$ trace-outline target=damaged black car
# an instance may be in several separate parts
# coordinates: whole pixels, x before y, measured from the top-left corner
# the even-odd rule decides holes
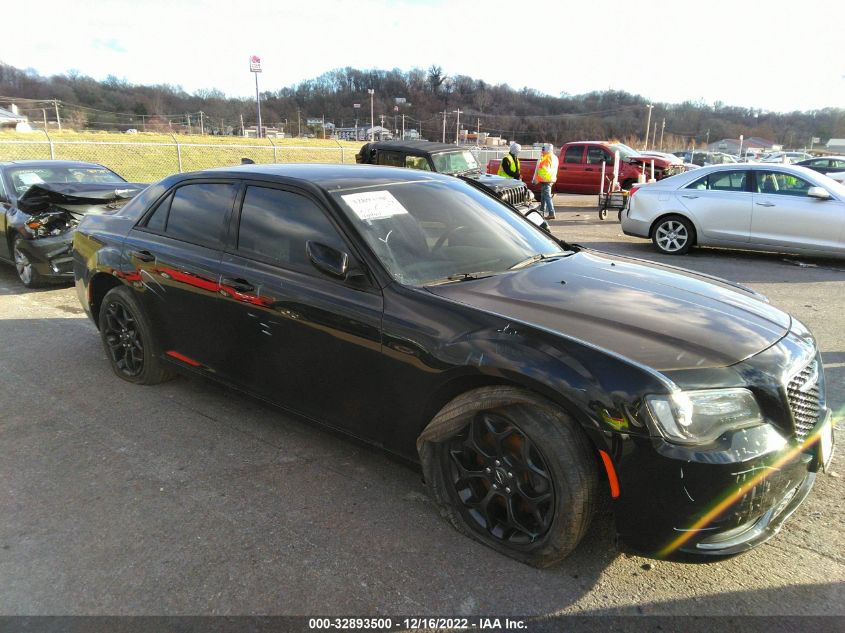
[[[748,288],[702,274],[584,248],[555,239],[495,197],[460,179],[420,170],[344,165],[248,165],[172,176],[147,189],[114,214],[86,215],[73,236],[77,296],[99,329],[107,357],[119,378],[144,385],[163,381],[175,370],[214,379],[418,463],[442,514],[460,531],[510,557],[538,566],[552,565],[572,551],[587,531],[595,508],[609,500],[620,536],[632,546],[662,555],[728,556],[770,539],[809,493],[817,473],[829,464],[835,441],[820,352],[808,328]]]
[[[17,161],[0,163],[0,237],[0,260],[14,264],[21,283],[28,287],[36,287],[51,281],[72,281],[71,247],[73,231],[84,215],[119,208],[146,186],[128,182],[117,174],[101,165],[92,162],[52,161]]]

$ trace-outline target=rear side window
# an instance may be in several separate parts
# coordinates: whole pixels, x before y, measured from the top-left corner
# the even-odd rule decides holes
[[[345,244],[319,205],[306,196],[287,191],[262,187],[250,186],[246,191],[241,212],[237,248],[240,255],[264,260],[303,272],[315,273],[306,253],[306,241],[314,241],[341,250],[347,250]]]
[[[742,192],[746,191],[747,171],[726,171],[712,173],[696,180],[687,186],[686,189],[709,190]]]
[[[236,185],[229,183],[198,183],[181,186],[164,199],[147,221],[146,228],[186,242],[218,249],[221,243],[227,217],[232,208],[237,189]]]
[[[564,163],[581,163],[582,159],[583,151],[583,146],[574,146],[567,148],[564,159]]]
[[[391,166],[403,167],[404,165],[402,154],[391,151],[379,151],[378,156],[378,164],[382,165]]]

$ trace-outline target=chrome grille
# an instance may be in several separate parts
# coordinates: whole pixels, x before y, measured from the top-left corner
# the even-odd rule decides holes
[[[821,394],[819,382],[819,373],[820,369],[818,359],[814,359],[789,381],[787,388],[787,395],[793,418],[796,438],[800,441],[804,440],[807,435],[818,422],[821,411]]]
[[[527,196],[527,187],[512,187],[501,192],[501,196],[504,201],[514,206],[516,206],[524,202]]]

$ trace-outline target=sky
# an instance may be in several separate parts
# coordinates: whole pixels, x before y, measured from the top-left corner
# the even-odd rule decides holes
[[[639,94],[655,102],[703,101],[773,111],[805,110],[845,106],[845,0],[672,0],[661,2],[617,1],[518,2],[446,0],[321,0],[317,2],[252,0],[248,2],[181,0],[89,0],[82,5],[53,0],[38,3],[38,20],[22,20],[17,28],[5,28],[0,44],[0,61],[19,68],[31,68],[43,75],[64,74],[73,70],[100,80],[111,74],[135,84],[173,84],[192,92],[201,89],[218,89],[230,96],[254,96],[255,84],[247,62],[252,54],[262,59],[261,90],[275,91],[340,67],[411,70],[439,64],[447,75],[465,75],[491,83],[532,88],[553,96],[611,89]]]

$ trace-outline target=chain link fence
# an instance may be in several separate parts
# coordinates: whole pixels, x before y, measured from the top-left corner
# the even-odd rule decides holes
[[[153,182],[172,174],[210,168],[239,165],[244,158],[260,163],[355,163],[355,155],[359,149],[355,144],[328,146],[304,146],[282,145],[271,139],[254,139],[244,144],[220,143],[186,143],[173,136],[171,142],[136,142],[56,140],[49,137],[44,140],[0,140],[0,160],[75,160],[102,164],[132,182]]]
[[[279,144],[279,139],[246,139],[244,144],[220,140],[216,137],[203,137],[204,142],[182,142],[178,136],[162,137],[155,141],[72,140],[58,139],[44,134],[44,140],[8,140],[0,138],[0,160],[74,160],[102,164],[132,182],[154,182],[174,173],[237,165],[245,158],[257,163],[355,163],[355,154],[360,150],[360,144],[332,142],[303,146]],[[481,168],[485,169],[489,159],[499,159],[509,150],[505,147],[495,149],[468,145],[463,147],[474,154]],[[520,158],[539,158],[539,150],[528,149],[520,152]]]

